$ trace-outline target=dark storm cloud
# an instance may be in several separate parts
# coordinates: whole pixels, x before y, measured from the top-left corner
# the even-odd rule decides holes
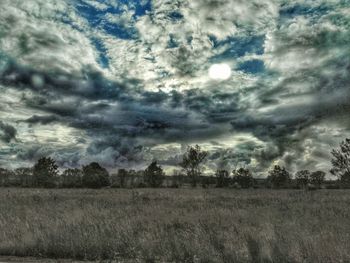
[[[237,95],[215,91],[211,93],[194,90],[187,92],[180,98],[176,93],[168,94],[161,92],[140,92],[135,95],[132,90],[128,90],[120,84],[105,79],[98,73],[88,73],[87,79],[80,79],[74,76],[64,75],[60,76],[58,80],[49,74],[30,69],[17,66],[12,63],[3,73],[0,77],[1,84],[21,89],[29,89],[38,95],[23,98],[27,106],[45,111],[56,115],[42,116],[33,116],[25,121],[29,123],[36,123],[47,124],[54,121],[59,121],[77,128],[88,129],[109,129],[120,132],[126,136],[158,136],[161,131],[163,138],[171,140],[188,136],[190,130],[196,131],[199,137],[205,136],[205,131],[211,129],[209,122],[207,124],[192,120],[189,113],[176,108],[184,107],[199,114],[203,119],[214,120],[221,123],[224,118],[230,118],[230,113],[238,112],[232,98]],[[45,86],[39,89],[32,80],[39,75]],[[174,109],[169,109],[169,103],[171,104]],[[118,102],[117,106],[112,104]]]
[[[15,87],[19,89],[30,89],[40,94],[56,94],[70,96],[80,96],[89,99],[120,99],[123,91],[125,92],[125,88],[122,84],[110,81],[105,78],[98,72],[92,71],[87,68],[86,70],[84,79],[77,76],[65,73],[56,72],[50,73],[43,71],[36,70],[26,66],[22,66],[12,61],[10,61],[1,73],[0,78],[0,83],[7,86]],[[39,81],[41,85],[37,85]]]
[[[43,155],[52,155],[62,166],[75,166],[81,164],[79,160],[96,160],[110,167],[138,165],[158,157],[162,164],[173,165],[178,162],[184,145],[205,142],[210,152],[207,166],[214,169],[239,163],[250,166],[257,171],[267,169],[271,163],[280,159],[292,170],[302,167],[315,166],[317,162],[325,162],[327,155],[321,152],[335,142],[326,135],[341,129],[339,137],[349,135],[350,123],[346,117],[349,113],[350,90],[349,33],[348,4],[340,1],[307,1],[303,3],[297,0],[269,1],[212,0],[198,1],[148,1],[136,4],[107,1],[103,3],[83,1],[4,1],[0,6],[3,15],[0,19],[0,87],[3,92],[0,108],[3,117],[0,127],[0,139],[4,142],[14,142],[17,137],[32,134],[33,145],[27,142],[5,150],[17,155],[20,160],[33,160]],[[231,79],[221,82],[207,79],[208,69],[214,63],[227,63],[233,70]],[[331,131],[319,131],[323,127],[332,121]],[[238,136],[243,136],[245,140],[239,141]],[[171,144],[181,145],[180,150]]]
[[[119,89],[119,84],[105,79],[100,76],[92,80],[80,79],[74,76],[65,75],[62,79],[56,80],[49,74],[28,68],[18,67],[14,65],[10,65],[0,78],[2,84],[21,90],[30,90],[31,94],[22,98],[27,107],[40,110],[50,115],[34,115],[24,121],[30,124],[38,124],[45,125],[53,123],[58,123],[86,131],[94,138],[99,138],[97,142],[92,142],[88,149],[87,153],[93,156],[97,154],[106,155],[117,160],[135,161],[138,138],[149,138],[152,142],[148,142],[143,139],[143,143],[151,145],[156,142],[168,142],[189,141],[193,138],[203,138],[212,137],[223,132],[210,124],[203,115],[213,110],[213,114],[218,111],[211,102],[211,98],[207,99],[203,96],[195,96],[190,93],[179,99],[174,92],[174,96],[161,92],[140,92],[135,95],[132,90]],[[34,148],[19,154],[19,158],[31,160],[45,153],[53,154],[55,150],[42,152],[40,148]],[[44,86],[40,88],[36,87],[35,83],[32,79],[39,76],[44,81]],[[180,108],[182,106],[199,114],[196,119],[187,111]],[[89,86],[87,92],[81,90],[76,91],[83,85]],[[110,137],[120,138],[114,145]],[[104,93],[100,91],[110,88],[110,93]],[[99,91],[91,94],[91,90]],[[143,160],[140,156],[136,160]],[[214,98],[220,95],[214,94]]]
[[[187,109],[201,113],[206,118],[209,123],[223,123],[228,122],[238,114],[242,113],[244,110],[244,105],[240,104],[240,94],[237,92],[228,92],[224,90],[214,89],[214,88],[209,91],[204,91],[199,89],[195,89],[184,92],[184,96],[182,98],[183,104]]]
[[[64,168],[71,167],[78,167],[81,163],[81,159],[85,157],[79,153],[76,148],[56,148],[44,147],[40,145],[31,145],[27,146],[23,146],[19,149],[14,149],[14,153],[15,151],[19,161],[27,162],[29,161],[32,163],[43,157],[50,156],[54,158],[58,165]]]
[[[258,138],[270,144],[269,148],[261,151],[257,151],[255,157],[260,160],[261,166],[268,166],[272,160],[286,156],[284,160],[285,165],[289,166],[296,162],[297,154],[293,156],[287,154],[291,150],[302,156],[305,149],[303,148],[304,141],[309,138],[303,135],[302,131],[307,129],[311,126],[327,122],[337,121],[348,130],[350,129],[349,122],[343,120],[350,113],[350,94],[349,85],[350,81],[349,74],[347,74],[349,66],[346,64],[339,65],[339,61],[329,61],[328,63],[316,69],[303,71],[303,74],[287,78],[280,84],[268,92],[259,91],[259,100],[264,107],[273,107],[268,112],[257,112],[254,114],[241,114],[231,122],[234,131],[243,132],[251,132]],[[297,83],[305,84],[311,81],[313,81],[311,90],[302,91],[293,93],[288,86]],[[322,76],[321,71],[334,69],[332,75]],[[284,106],[283,101],[288,101]]]
[[[33,115],[33,116],[25,120],[25,122],[32,124],[50,124],[50,123],[58,121],[59,119],[58,117],[53,115],[49,115],[43,116]]]
[[[302,10],[299,5],[293,8],[293,15],[289,15],[283,19],[283,24],[280,29],[274,32],[265,43],[268,69],[281,78],[275,85],[263,85],[252,91],[259,107],[255,113],[241,115],[231,122],[234,131],[250,131],[258,138],[268,143],[270,149],[256,152],[262,163],[268,163],[279,158],[283,158],[285,164],[290,168],[295,162],[300,167],[306,167],[300,160],[305,153],[305,141],[315,138],[306,136],[304,132],[315,126],[335,122],[349,133],[349,124],[343,119],[349,114],[350,84],[349,63],[349,49],[344,47],[350,45],[348,19],[341,16],[334,20],[335,13],[334,8],[329,6],[327,12],[322,12],[315,3],[314,7],[306,7]],[[309,166],[314,165],[316,160],[308,159]],[[298,12],[307,13],[308,20]],[[333,23],[337,26],[333,28],[326,26]],[[318,156],[319,150],[315,150],[314,154]],[[329,158],[328,153],[322,156]],[[319,144],[314,140],[314,145]]]
[[[6,143],[10,143],[11,141],[16,139],[17,130],[12,126],[1,121],[0,122],[0,140],[1,140]]]
[[[17,158],[27,161],[27,160],[31,161],[35,161],[40,158],[52,154],[55,150],[46,148],[39,145],[34,145],[27,147],[23,147],[17,154]]]
[[[4,84],[31,90],[38,94],[31,98],[24,98],[28,106],[56,115],[39,116],[35,115],[25,121],[32,124],[38,123],[45,124],[57,122],[77,128],[87,130],[106,138],[104,143],[100,143],[98,148],[94,142],[89,148],[88,153],[93,154],[100,153],[108,149],[113,149],[113,153],[116,159],[123,157],[129,160],[133,159],[135,142],[124,140],[128,143],[119,142],[114,145],[108,137],[113,133],[132,138],[143,137],[155,138],[159,142],[185,141],[194,137],[199,138],[207,138],[214,137],[222,132],[215,127],[213,123],[223,123],[231,121],[232,126],[235,131],[251,132],[257,137],[265,141],[270,141],[277,146],[277,150],[262,151],[255,156],[263,162],[267,163],[276,158],[282,156],[290,142],[289,136],[302,129],[340,110],[347,112],[348,97],[346,93],[340,93],[340,95],[324,93],[324,98],[305,105],[285,107],[280,106],[264,115],[251,115],[245,112],[245,106],[240,104],[240,93],[230,93],[214,89],[209,92],[196,89],[187,91],[181,94],[175,92],[168,94],[161,92],[141,92],[136,96],[131,92],[122,93],[117,84],[104,79],[100,76],[87,84],[90,90],[104,89],[108,87],[117,87],[115,91],[111,89],[109,97],[101,92],[95,92],[93,97],[90,92],[86,93],[74,90],[74,85],[79,86],[86,81],[75,77],[66,75],[64,80],[52,81],[49,76],[43,77],[46,86],[45,90],[38,90],[32,80],[34,76],[45,76],[42,72],[21,69],[17,71],[5,71],[2,78]],[[237,154],[225,156],[226,160],[239,160],[248,164],[251,153],[239,149]],[[189,116],[189,112],[177,110],[176,108],[184,107],[190,111],[199,114],[204,122],[196,122]],[[278,97],[278,92],[284,93],[282,88],[276,88],[273,96],[265,94],[266,98]],[[115,101],[119,102],[118,107],[110,103]],[[261,99],[267,105],[263,95]],[[106,102],[93,103],[100,100]],[[13,74],[17,77],[9,77]],[[110,83],[106,87],[105,83]],[[52,87],[56,88],[51,91]]]
[[[212,163],[214,169],[226,169],[231,170],[244,165],[249,165],[254,152],[258,146],[252,142],[247,142],[238,145],[234,148],[226,148],[222,147],[222,149],[212,152],[208,157],[210,163]]]
[[[299,144],[303,144],[305,139],[300,134],[301,131],[313,125],[326,121],[333,121],[334,117],[347,116],[350,110],[350,92],[347,85],[343,88],[339,88],[336,92],[331,93],[327,92],[320,92],[317,98],[305,104],[296,102],[289,106],[283,106],[273,103],[272,106],[276,108],[266,113],[257,113],[253,115],[246,115],[242,114],[231,122],[233,130],[237,132],[250,132],[263,141],[269,142],[276,146],[276,150],[269,149],[258,154],[258,158],[264,163],[268,163],[277,158],[282,157],[285,152],[292,148],[295,150],[302,152],[304,148]],[[300,96],[291,95],[292,101],[297,101]],[[350,127],[348,123],[342,123],[348,130]]]

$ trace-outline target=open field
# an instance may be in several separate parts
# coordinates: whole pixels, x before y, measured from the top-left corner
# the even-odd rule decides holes
[[[49,258],[67,258],[81,260],[90,260],[113,259],[117,262],[350,262],[350,190],[325,190],[315,191],[281,190],[163,189],[143,189],[133,190],[119,189],[97,190],[50,190],[2,188],[0,192],[0,255],[25,257],[30,256]]]

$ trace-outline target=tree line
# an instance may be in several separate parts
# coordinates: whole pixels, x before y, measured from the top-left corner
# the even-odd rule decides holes
[[[110,175],[108,171],[97,162],[93,162],[81,168],[69,168],[60,173],[55,160],[50,157],[43,157],[38,160],[33,167],[11,170],[0,168],[0,186],[7,187],[11,186],[20,187],[65,188],[93,188],[114,187],[118,188],[135,187],[172,187],[176,188],[188,185],[194,187],[201,186],[205,188],[210,187],[215,187],[222,188],[226,187],[235,188],[283,188],[316,189],[325,187],[325,179],[326,173],[322,171],[299,170],[294,176],[283,167],[276,165],[269,171],[266,179],[259,179],[255,178],[249,169],[241,167],[230,172],[224,169],[218,169],[213,176],[204,176],[202,173],[202,166],[208,154],[207,152],[202,150],[197,144],[196,146],[189,146],[187,150],[184,154],[180,163],[181,170],[170,176],[167,177],[162,167],[155,161],[151,162],[145,170],[141,171],[119,169],[117,174]],[[332,168],[330,171],[332,175],[336,176],[337,180],[327,184],[327,188],[350,188],[350,139],[346,139],[340,143],[340,148],[331,150],[332,158]]]

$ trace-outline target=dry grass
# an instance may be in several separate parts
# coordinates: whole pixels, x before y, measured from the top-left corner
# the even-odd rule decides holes
[[[35,256],[53,258],[69,258],[89,260],[113,259],[120,262],[350,262],[350,191],[342,190],[326,190],[310,192],[301,191],[243,190],[193,190],[189,189],[129,190],[43,190],[21,189],[0,189],[0,255],[15,256]]]

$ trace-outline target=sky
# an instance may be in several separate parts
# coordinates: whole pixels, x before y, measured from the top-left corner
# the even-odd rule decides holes
[[[246,167],[261,177],[275,164],[283,165],[291,172],[304,169],[329,171],[330,167],[330,151],[350,134],[350,1],[344,0],[98,0],[0,0],[0,166],[11,169],[31,165],[41,157],[52,156],[62,168],[77,167],[95,161],[111,170],[120,168],[141,169],[155,159],[168,171],[176,168],[188,146],[198,144],[209,153],[203,170],[208,171]]]

